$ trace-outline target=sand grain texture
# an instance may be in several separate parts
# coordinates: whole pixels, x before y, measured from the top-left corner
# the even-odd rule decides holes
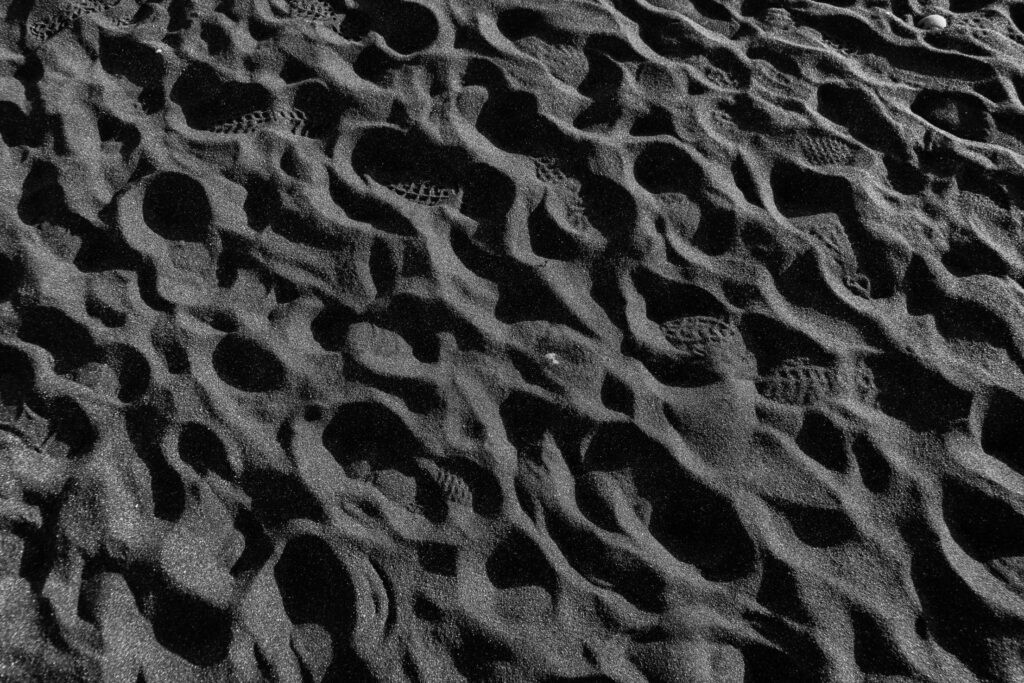
[[[1017,0],[178,0],[3,0],[0,38],[0,681],[163,681],[786,682],[1024,681],[1024,4]]]

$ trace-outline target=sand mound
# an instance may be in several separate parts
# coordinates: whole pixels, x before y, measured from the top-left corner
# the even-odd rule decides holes
[[[0,681],[708,681],[1023,681],[1024,667],[1024,6],[1020,1],[906,0],[502,0],[7,0],[0,35]]]

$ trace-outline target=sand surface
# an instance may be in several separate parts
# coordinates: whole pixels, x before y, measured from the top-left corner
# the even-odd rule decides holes
[[[0,681],[154,683],[287,681],[724,683],[1024,681],[1024,2],[969,0],[319,0],[2,0],[0,63]]]

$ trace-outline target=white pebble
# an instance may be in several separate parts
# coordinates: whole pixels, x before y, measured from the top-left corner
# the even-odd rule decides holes
[[[918,23],[919,27],[926,30],[937,30],[946,28],[948,24],[946,18],[941,15],[935,14],[934,14],[923,17]]]

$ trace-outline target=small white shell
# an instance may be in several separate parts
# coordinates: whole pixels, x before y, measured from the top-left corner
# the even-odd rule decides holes
[[[948,24],[946,18],[941,15],[935,14],[934,14],[923,17],[918,23],[919,27],[926,30],[938,30],[945,29]]]

